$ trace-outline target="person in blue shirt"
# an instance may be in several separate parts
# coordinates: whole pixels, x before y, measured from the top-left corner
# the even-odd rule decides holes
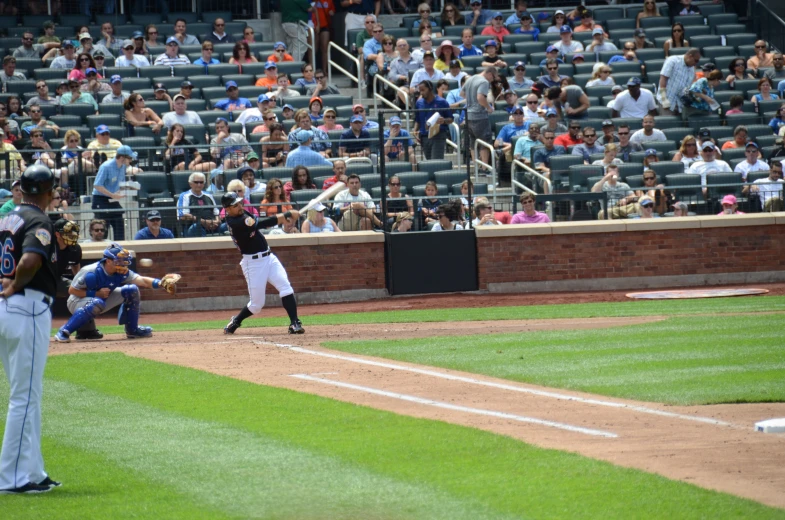
[[[524,121],[523,115],[524,111],[522,106],[516,105],[511,112],[513,120],[513,122],[503,127],[498,133],[494,146],[497,149],[502,150],[508,162],[512,162],[512,140],[514,137],[528,134],[529,123]]]
[[[212,41],[206,41],[202,43],[201,49],[202,47],[201,57],[197,59],[192,63],[195,65],[200,65],[204,66],[218,64],[221,62],[219,60],[213,57],[214,45]]]
[[[364,118],[359,115],[351,116],[350,123],[350,128],[344,131],[341,135],[339,147],[339,155],[342,157],[369,157],[371,152],[370,145],[370,141],[371,137],[369,132],[363,128],[364,122]]]
[[[525,13],[521,18],[521,27],[517,28],[514,32],[516,34],[531,34],[534,41],[539,41],[539,37],[540,29],[532,26],[532,17],[529,13]]]
[[[414,142],[407,130],[403,129],[401,119],[397,116],[390,117],[390,128],[385,130],[383,136],[385,141],[384,148],[384,152],[389,159],[396,160],[400,157],[404,157],[404,151],[407,150],[409,159],[412,164],[416,164],[414,152]]]
[[[532,80],[525,77],[526,66],[523,61],[516,61],[513,67],[514,76],[508,78],[508,82],[511,89],[524,89],[531,88],[534,83]]]
[[[126,180],[126,170],[138,156],[128,145],[118,147],[114,160],[106,160],[99,169],[95,179],[92,194],[92,207],[95,218],[105,220],[113,229],[115,241],[123,241],[125,237],[123,214],[122,207],[118,201],[124,198],[125,194],[121,192],[121,186]]]
[[[768,124],[772,129],[772,130],[775,135],[779,135],[780,130],[785,124],[785,105],[783,103],[777,111],[775,115]]]
[[[472,0],[470,4],[472,12],[465,15],[466,24],[476,28],[478,26],[483,27],[488,24],[493,19],[495,12],[487,9],[482,9],[482,0]]]
[[[474,36],[473,29],[469,28],[465,28],[462,32],[462,44],[458,46],[459,52],[459,57],[462,58],[466,56],[482,56],[483,52],[479,47],[473,45],[473,38]]]
[[[546,56],[539,64],[539,68],[545,67],[547,60],[551,59],[555,59],[558,64],[564,64],[564,61],[561,59],[558,48],[552,45],[551,45],[546,48]]]
[[[449,135],[449,125],[454,121],[449,105],[445,99],[435,94],[434,87],[430,80],[424,80],[417,85],[421,96],[417,101],[415,107],[417,111],[416,115],[415,130],[419,132],[419,137],[426,159],[444,159],[446,141]],[[439,132],[429,138],[430,128],[427,122],[437,112],[439,116],[435,123],[439,125]]]
[[[332,166],[332,163],[311,148],[311,143],[315,134],[310,130],[301,129],[293,133],[295,139],[300,145],[293,151],[288,154],[285,167],[292,168],[296,166]]]
[[[505,26],[522,23],[522,17],[527,16],[532,17],[527,13],[528,4],[527,0],[516,0],[515,5],[515,12],[506,19],[504,23]]]
[[[464,109],[466,104],[466,100],[462,95],[462,87],[469,78],[468,74],[462,78],[460,82],[461,86],[448,92],[446,99],[451,109],[455,111],[453,114],[454,121],[460,124],[462,124],[465,118],[465,113]]]
[[[248,98],[239,97],[239,89],[236,82],[232,81],[228,81],[225,86],[228,98],[220,100],[214,104],[214,110],[230,111],[239,110],[243,110],[254,107]]]
[[[161,220],[162,220],[160,212],[156,210],[147,211],[146,218],[147,226],[136,233],[134,240],[174,239],[174,236],[171,230],[161,227]]]

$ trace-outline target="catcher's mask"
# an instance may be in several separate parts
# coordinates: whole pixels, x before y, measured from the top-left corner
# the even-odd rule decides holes
[[[72,246],[78,243],[80,228],[76,222],[64,219],[60,219],[55,222],[54,227],[55,231],[60,234],[62,239],[67,246]]]
[[[112,243],[108,248],[104,250],[104,259],[110,260],[114,263],[116,272],[120,274],[126,274],[131,263],[131,255],[129,251],[123,248],[118,243]]]

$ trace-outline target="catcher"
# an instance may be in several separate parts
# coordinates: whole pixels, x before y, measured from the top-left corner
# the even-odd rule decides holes
[[[169,294],[176,294],[176,284],[180,278],[180,274],[167,274],[161,280],[141,276],[129,269],[131,258],[130,252],[118,244],[113,243],[104,251],[102,260],[81,269],[74,278],[69,291],[70,295],[67,304],[72,316],[66,324],[59,329],[54,338],[59,342],[69,342],[71,333],[79,329],[104,312],[120,305],[118,316],[119,324],[124,325],[127,339],[152,337],[152,328],[138,325],[140,302],[139,288],[164,288]]]

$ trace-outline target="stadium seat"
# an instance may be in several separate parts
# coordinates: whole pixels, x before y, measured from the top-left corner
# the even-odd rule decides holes
[[[641,163],[628,162],[623,164],[619,165],[619,175],[620,179],[625,180],[628,176],[642,175],[643,171],[643,164]]]
[[[665,179],[669,175],[684,173],[684,164],[680,161],[676,162],[670,161],[663,161],[661,162],[653,163],[648,166],[655,172],[660,179]]]
[[[418,162],[418,170],[422,172],[428,172],[431,180],[433,180],[433,175],[435,171],[451,170],[453,166],[452,162],[448,160],[427,160]]]
[[[175,196],[179,196],[179,194],[189,190],[190,188],[188,181],[188,177],[194,172],[186,171],[175,171],[170,173],[169,177],[171,182],[172,188],[172,192]]]
[[[166,174],[162,172],[146,171],[147,172],[135,174],[135,180],[140,183],[141,187],[138,193],[139,200],[148,199],[148,201],[154,199],[171,197],[171,193],[169,187],[169,182]]]
[[[315,198],[322,193],[322,189],[310,189],[308,190],[298,190],[292,191],[290,195],[290,199],[292,203],[298,205],[302,205],[307,204],[311,200]]]
[[[592,188],[588,184],[588,179],[591,177],[602,177],[604,172],[603,166],[583,165],[574,165],[569,167],[569,186],[571,191],[579,192],[588,191]]]
[[[417,198],[421,198],[426,195],[425,190],[425,185],[419,185],[413,187],[413,193],[412,191],[413,196]],[[437,196],[442,197],[449,194],[449,190],[448,186],[443,184],[441,185],[437,184]]]
[[[708,190],[708,198],[711,200],[719,200],[726,195],[730,194],[740,198],[742,194],[742,186],[743,182],[741,173],[731,172],[717,172],[706,175],[706,183]]]

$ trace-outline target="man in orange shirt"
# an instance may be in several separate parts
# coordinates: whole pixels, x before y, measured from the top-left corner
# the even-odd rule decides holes
[[[276,62],[268,61],[265,65],[265,77],[258,79],[254,86],[271,88],[276,87],[277,89],[277,66]]]
[[[510,34],[509,30],[503,25],[504,18],[501,12],[495,12],[491,21],[491,25],[487,27],[482,30],[481,34],[487,36],[495,36],[499,38],[499,41],[503,42],[505,36]]]
[[[595,23],[593,19],[593,15],[592,11],[588,10],[584,10],[581,16],[581,23],[574,28],[574,33],[584,32],[588,31],[592,31],[596,28],[603,28],[600,24]],[[605,38],[608,38],[607,32],[603,31]]]

